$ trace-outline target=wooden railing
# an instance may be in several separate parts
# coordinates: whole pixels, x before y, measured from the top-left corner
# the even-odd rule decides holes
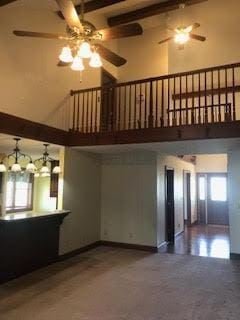
[[[142,129],[188,125],[235,121],[239,118],[238,114],[239,110],[235,107],[240,104],[240,63],[227,65],[158,77],[118,84],[113,86],[105,87],[100,87],[75,91],[71,91],[72,101],[72,106],[70,130],[77,131],[84,133],[94,133],[108,131],[112,132],[123,130]]]

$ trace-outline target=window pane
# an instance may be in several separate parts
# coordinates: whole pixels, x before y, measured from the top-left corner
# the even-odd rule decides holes
[[[205,177],[200,177],[199,180],[199,200],[205,200],[206,198],[205,181]]]
[[[211,200],[214,201],[226,201],[227,199],[227,179],[224,177],[212,177],[210,182],[211,194]]]

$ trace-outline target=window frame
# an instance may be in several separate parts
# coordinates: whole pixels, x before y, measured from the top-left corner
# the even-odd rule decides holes
[[[7,209],[6,205],[5,208],[5,213],[7,214],[23,212],[28,211],[32,211],[33,209],[33,205],[34,187],[34,174],[29,173],[29,180],[28,184],[32,183],[31,184],[32,186],[31,190],[30,205],[25,207],[19,208],[13,208]],[[15,203],[16,194],[16,190],[17,174],[15,174],[14,183],[14,190],[13,203]],[[6,188],[6,196],[7,194],[7,185],[8,179],[7,177]]]

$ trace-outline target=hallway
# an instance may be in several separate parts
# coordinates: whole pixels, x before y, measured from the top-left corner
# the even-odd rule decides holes
[[[174,246],[171,244],[162,246],[159,250],[159,252],[164,253],[187,254],[196,256],[209,257],[229,259],[230,252],[229,235],[229,227],[225,226],[207,225],[195,225],[190,227],[185,226],[185,231],[176,237]]]

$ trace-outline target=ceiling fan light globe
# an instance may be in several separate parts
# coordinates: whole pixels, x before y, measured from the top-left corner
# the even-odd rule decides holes
[[[7,170],[6,166],[2,163],[0,163],[0,173],[6,172]]]
[[[71,50],[69,47],[63,47],[60,56],[59,54],[59,59],[63,62],[67,63],[71,63],[73,60],[73,58]]]
[[[85,41],[80,45],[80,47],[78,52],[78,56],[81,58],[91,58],[92,54],[91,47],[89,43]]]
[[[75,58],[74,56],[73,62],[71,66],[71,69],[75,71],[83,71],[85,68],[83,64],[83,63],[82,59],[78,56],[76,56]]]
[[[102,66],[102,62],[100,56],[97,52],[94,52],[92,55],[91,59],[89,63],[90,66],[94,68],[98,68]]]
[[[186,43],[188,42],[190,38],[189,33],[180,32],[182,33],[177,33],[174,38],[174,39],[176,43],[181,45]]]
[[[18,163],[14,163],[11,167],[11,171],[14,172],[21,172],[22,171],[21,167]]]

